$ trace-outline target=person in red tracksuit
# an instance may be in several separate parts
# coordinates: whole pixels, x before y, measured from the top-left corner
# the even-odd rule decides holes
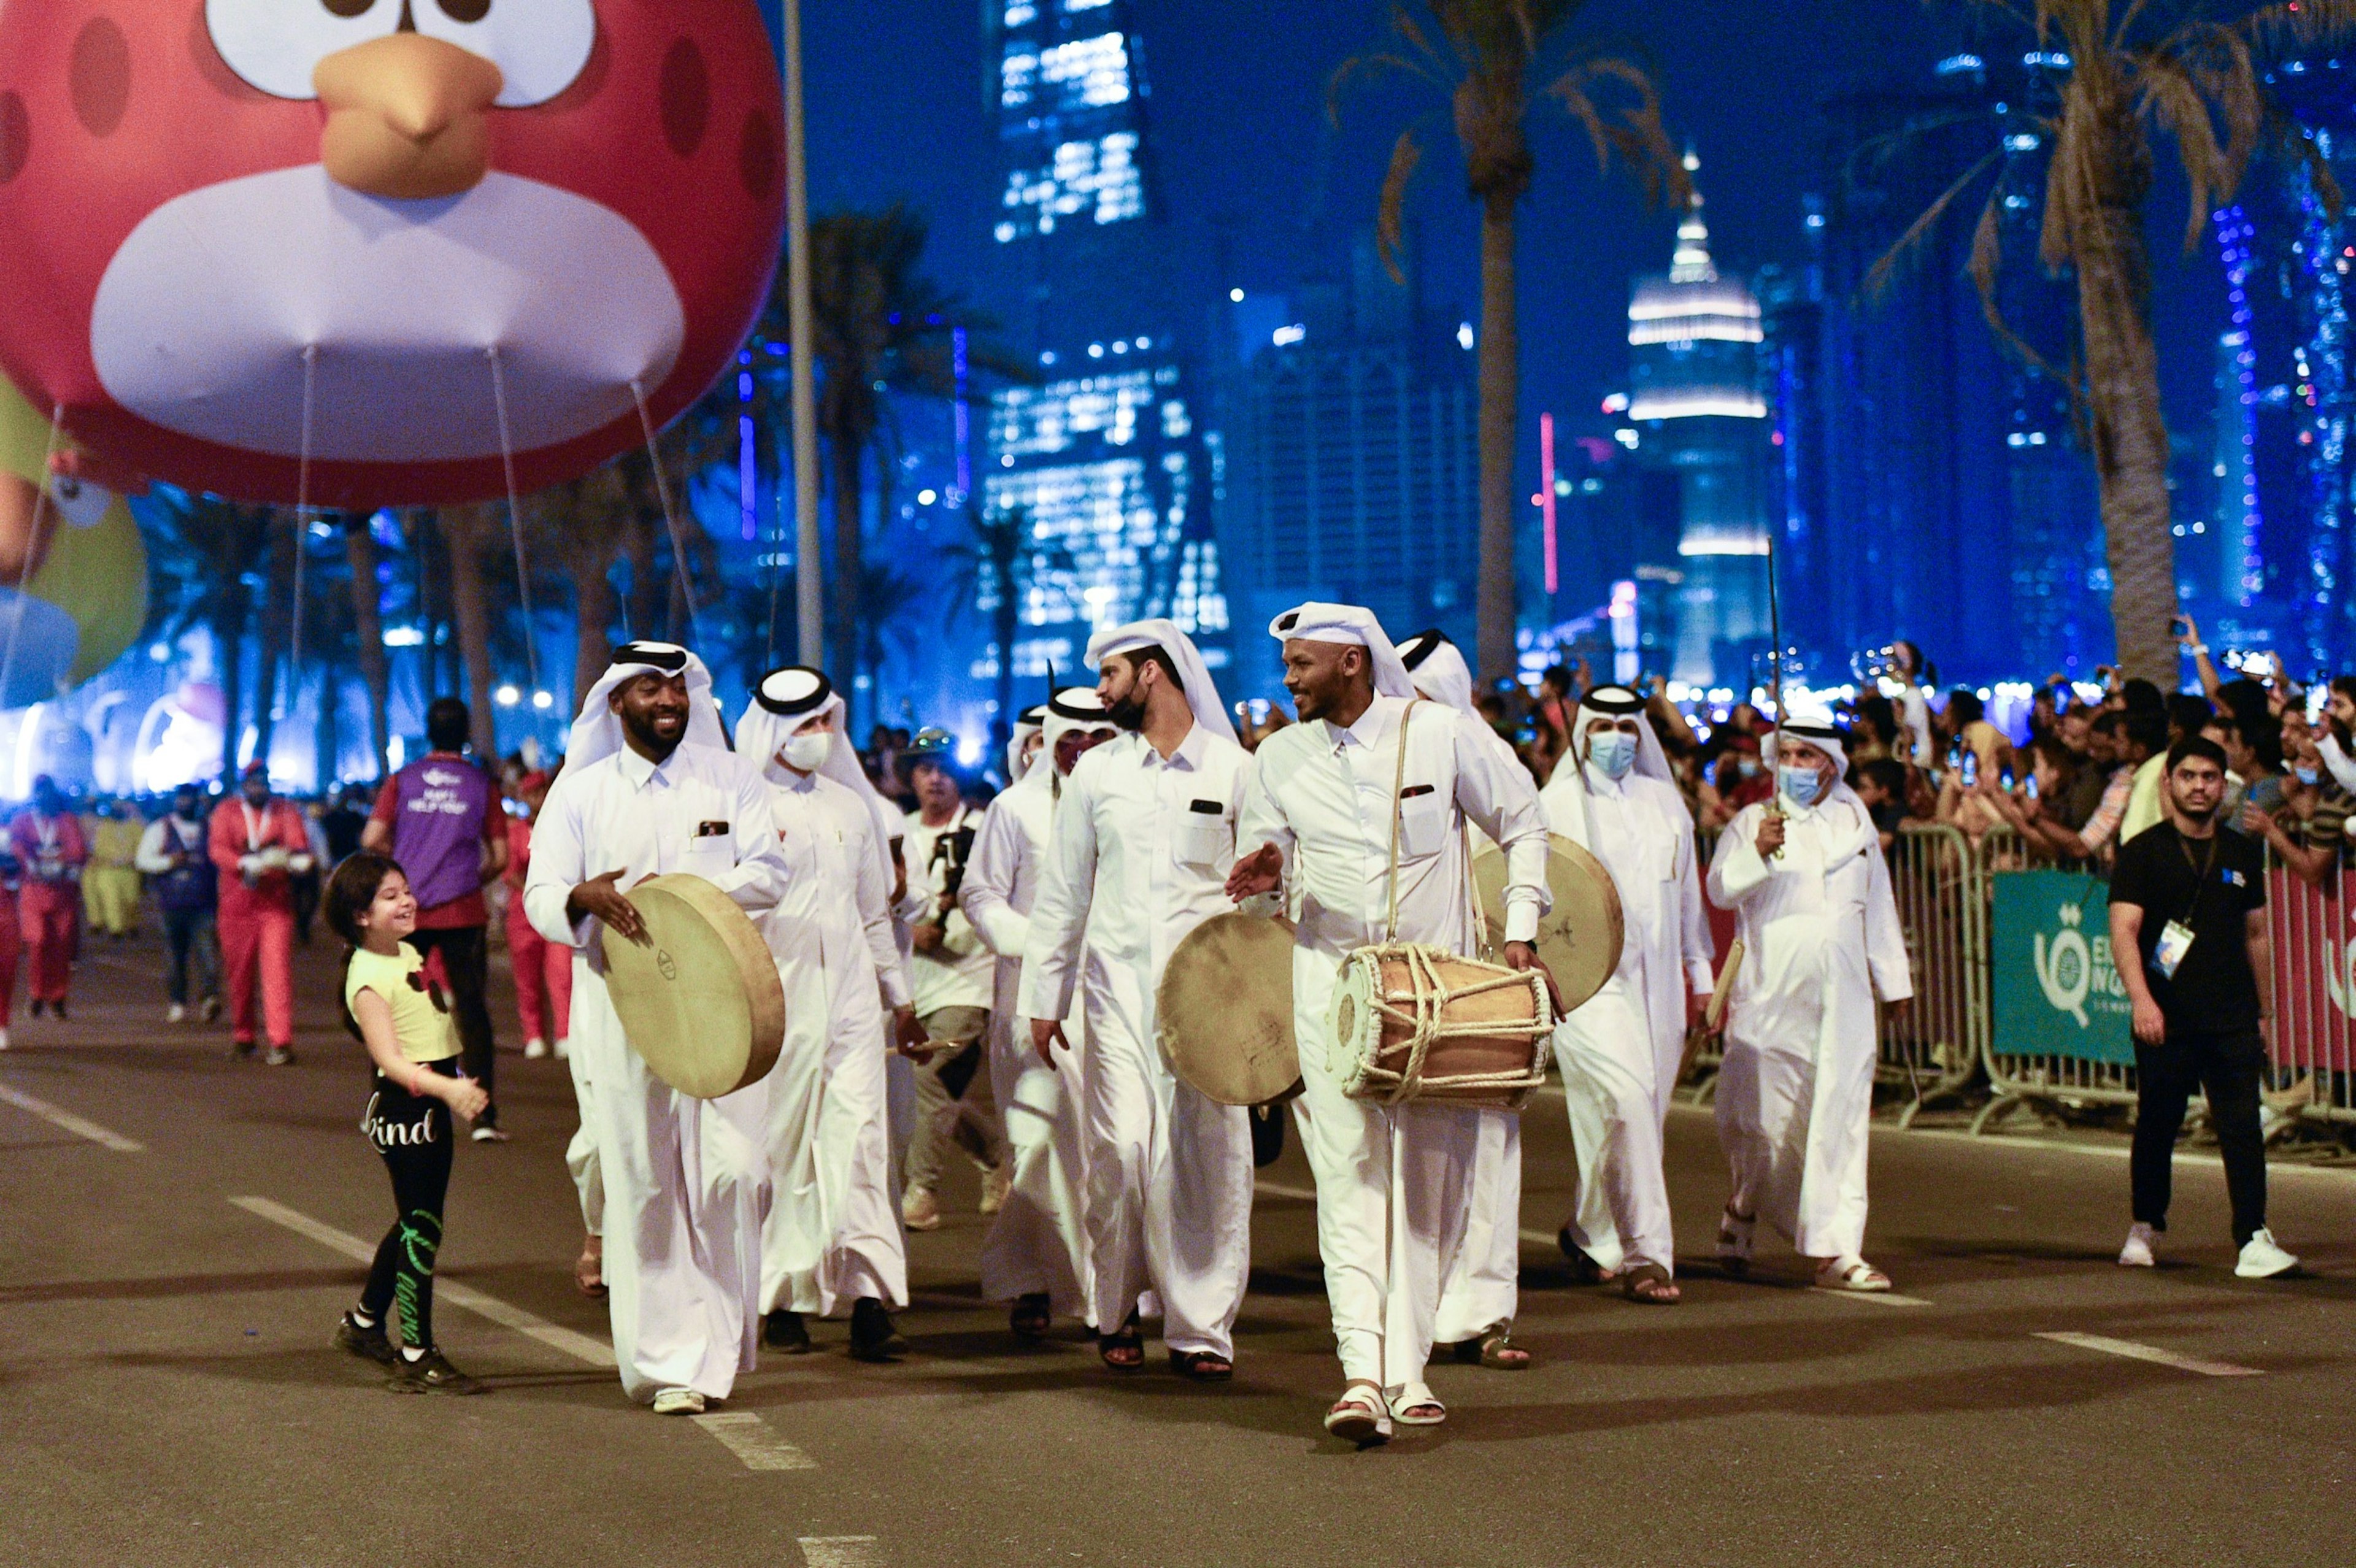
[[[314,859],[306,824],[293,803],[273,797],[266,767],[257,761],[241,774],[240,793],[218,805],[209,824],[209,850],[220,875],[218,929],[230,1005],[236,1058],[251,1057],[255,1049],[255,982],[259,972],[262,1014],[270,1042],[266,1061],[275,1067],[294,1062],[292,952],[295,920],[292,875],[308,869]]]
[[[525,1054],[530,1059],[547,1055],[552,1040],[558,1057],[567,1056],[572,982],[572,949],[548,943],[523,914],[522,890],[529,866],[531,821],[544,802],[552,777],[537,771],[518,781],[517,795],[527,815],[509,817],[506,823],[509,853],[504,877],[510,892],[505,928],[512,957],[519,1020],[526,1039]]]
[[[16,814],[9,827],[10,848],[23,869],[16,903],[22,942],[29,965],[27,987],[31,1013],[37,1018],[46,1005],[61,1019],[66,1018],[71,964],[78,937],[80,903],[80,876],[90,853],[80,822],[53,778],[43,774],[34,781],[32,803]]]

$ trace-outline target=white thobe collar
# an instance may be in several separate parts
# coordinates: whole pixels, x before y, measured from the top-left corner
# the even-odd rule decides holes
[[[1590,794],[1601,798],[1618,800],[1626,795],[1625,779],[1615,780],[1589,762],[1581,764],[1582,780]]]
[[[1804,821],[1812,820],[1818,816],[1827,796],[1810,805],[1802,805],[1779,790],[1773,800],[1787,817]]]
[[[798,793],[808,794],[815,791],[817,773],[804,773],[774,761],[764,771],[769,782],[775,786]]]
[[[1189,772],[1199,771],[1208,746],[1208,733],[1200,721],[1192,724],[1185,736],[1166,759],[1141,733],[1138,737],[1143,765],[1147,767],[1181,768]]]
[[[684,751],[686,742],[682,741],[661,763],[657,763],[626,743],[616,754],[618,770],[625,780],[635,789],[644,790],[658,776],[667,784],[671,782],[669,770]]]
[[[1405,699],[1376,693],[1367,709],[1355,722],[1347,726],[1337,725],[1331,720],[1324,720],[1334,750],[1337,755],[1353,744],[1370,750],[1381,743],[1408,705]]]

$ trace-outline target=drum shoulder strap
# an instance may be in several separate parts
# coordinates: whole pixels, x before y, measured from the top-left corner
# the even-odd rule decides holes
[[[1403,817],[1403,794],[1410,722],[1413,713],[1424,699],[1410,699],[1401,714],[1399,722],[1387,872],[1386,944],[1397,942],[1399,856]]]

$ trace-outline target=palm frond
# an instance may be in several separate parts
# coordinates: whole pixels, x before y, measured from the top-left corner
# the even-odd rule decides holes
[[[1683,206],[1691,197],[1691,180],[1663,119],[1659,91],[1650,74],[1634,61],[1622,56],[1598,56],[1580,61],[1548,84],[1547,91],[1562,102],[1567,112],[1586,130],[1596,155],[1599,175],[1608,171],[1612,155],[1616,154],[1653,204]],[[1613,107],[1608,113],[1590,91],[1594,85],[1616,82],[1634,95],[1634,102]]]
[[[1413,126],[1402,132],[1396,142],[1381,189],[1376,221],[1376,239],[1379,256],[1394,283],[1404,285],[1406,278],[1398,257],[1403,248],[1404,199],[1422,155]]]
[[[1998,292],[2003,251],[2002,209],[2003,190],[2000,184],[1985,203],[1976,229],[1966,270],[1978,295],[1984,318],[2001,347],[2063,389],[2071,402],[2073,421],[2080,418],[2087,394],[2083,377],[2052,365],[2040,351],[2013,329],[2002,313]]]
[[[1449,82],[1436,70],[1392,51],[1374,51],[1347,59],[1327,80],[1326,106],[1329,123],[1339,125],[1342,97],[1354,80],[1362,78],[1377,78],[1387,73],[1401,73],[1415,77],[1446,91]]]
[[[2179,160],[2190,187],[2185,243],[2188,252],[2199,247],[2210,214],[2236,190],[2257,138],[2255,90],[2236,95],[2230,82],[2222,83],[2222,91],[2206,91],[2198,67],[2178,53],[2161,48],[2136,56],[2136,77],[2140,90],[2139,111],[2168,131],[2177,144]],[[2226,142],[2218,139],[2213,105],[2226,108],[2230,124]]]
[[[2356,0],[2285,0],[2261,6],[2242,18],[2236,26],[2255,43],[2271,48],[2296,51],[2342,41],[2356,34]]]
[[[2003,158],[2001,149],[1987,154],[1958,176],[1910,226],[1868,272],[1865,283],[1867,293],[1878,296],[1885,293],[1898,268],[1928,240],[1950,210],[1971,186]]]

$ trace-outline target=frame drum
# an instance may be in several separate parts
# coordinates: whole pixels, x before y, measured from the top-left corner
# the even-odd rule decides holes
[[[1181,942],[1171,956],[1156,992],[1158,1042],[1165,1062],[1180,1079],[1212,1101],[1227,1105],[1257,1105],[1289,1096],[1300,1081],[1292,976],[1294,929],[1289,921],[1236,912],[1211,916]]]
[[[669,873],[649,879],[626,891],[648,928],[646,941],[633,943],[607,931],[604,943],[606,987],[629,1043],[655,1075],[678,1092],[705,1100],[720,1097],[760,1080],[775,1064],[785,1039],[786,1013],[782,984],[767,944],[744,912],[710,882],[690,873]]]
[[[1615,886],[1608,870],[1591,852],[1559,834],[1551,835],[1547,875],[1553,907],[1540,921],[1535,947],[1557,984],[1565,1015],[1592,997],[1617,969],[1623,944],[1623,915]],[[1504,854],[1494,846],[1487,846],[1474,858],[1472,871],[1485,921],[1485,939],[1493,950],[1503,951],[1507,869]]]

